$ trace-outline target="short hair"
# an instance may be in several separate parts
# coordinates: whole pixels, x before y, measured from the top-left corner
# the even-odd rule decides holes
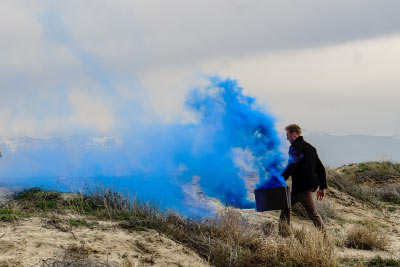
[[[291,125],[287,125],[285,128],[285,130],[291,133],[297,133],[299,135],[303,134],[302,133],[302,131],[299,125],[295,124],[289,124]]]

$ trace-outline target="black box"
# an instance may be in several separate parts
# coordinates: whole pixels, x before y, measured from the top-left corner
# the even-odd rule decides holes
[[[264,189],[258,189],[254,190],[256,202],[256,208],[258,212],[274,210],[279,210],[286,209],[290,208],[291,204],[290,194],[290,190],[288,186],[283,186],[279,187]]]

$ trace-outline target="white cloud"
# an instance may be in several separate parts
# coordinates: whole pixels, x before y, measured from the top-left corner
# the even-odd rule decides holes
[[[73,108],[73,116],[74,120],[80,124],[82,128],[91,128],[101,133],[107,133],[111,131],[114,123],[114,116],[108,102],[104,98],[97,94],[92,93],[85,89],[85,87],[73,89],[72,88],[69,98]]]
[[[222,58],[217,60],[205,62],[202,69],[208,71],[221,73],[237,78],[249,94],[259,96],[259,100],[270,107],[274,113],[280,117],[281,125],[293,122],[297,122],[306,128],[325,131],[337,134],[351,134],[363,132],[368,134],[389,135],[400,132],[398,114],[400,110],[396,100],[400,97],[398,76],[397,71],[400,67],[400,52],[397,48],[400,44],[400,36],[395,36],[359,41],[338,45],[320,48],[284,51],[272,54],[267,52],[239,58]]]
[[[328,121],[344,132],[363,131],[378,127],[389,133],[400,133],[399,129],[378,119],[384,117],[397,123],[390,110],[398,111],[391,101],[399,95],[392,89],[399,88],[395,71],[398,67],[398,37],[382,38],[400,31],[400,23],[397,12],[400,7],[399,1],[322,1],[318,0],[296,1],[223,0],[219,1],[147,0],[132,1],[124,0],[52,1],[48,0],[22,1],[5,0],[0,3],[0,128],[0,135],[45,135],[89,129],[102,132],[114,132],[125,119],[136,116],[139,109],[158,114],[165,120],[190,120],[190,116],[181,112],[186,89],[199,80],[192,78],[200,71],[217,73],[237,78],[247,91],[256,96],[284,121],[298,120],[309,128],[319,127],[329,129]],[[375,111],[376,121],[373,128],[367,125],[367,104]],[[107,109],[98,111],[98,105],[103,105]],[[325,122],[315,114],[324,114]],[[301,99],[301,103],[287,99]]]
[[[41,55],[43,51],[44,41],[43,43],[42,29],[41,25],[35,18],[28,8],[23,2],[15,1],[2,1],[0,5],[0,36],[1,40],[0,45],[1,57],[2,59],[0,65],[0,81],[9,79],[13,79],[16,73],[22,70],[31,71],[35,71],[37,67],[41,64]]]

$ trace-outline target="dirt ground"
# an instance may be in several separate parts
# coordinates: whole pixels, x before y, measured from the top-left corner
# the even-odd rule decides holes
[[[189,249],[152,230],[131,232],[115,227],[111,224],[105,222],[92,229],[84,227],[76,228],[71,228],[58,222],[54,219],[31,218],[15,223],[0,223],[0,266],[44,266],[53,259],[63,257],[66,252],[74,252],[81,255],[87,261],[107,263],[111,266],[209,266],[206,262]]]
[[[13,222],[0,222],[0,267],[11,266],[50,266],[48,263],[55,259],[65,257],[66,254],[71,252],[81,254],[86,261],[99,262],[109,265],[92,265],[95,266],[209,266],[207,262],[191,250],[161,234],[153,230],[139,231],[130,231],[122,229],[110,222],[102,221],[92,222],[96,227],[73,227],[64,223],[70,218],[50,218],[44,215],[43,218],[38,217],[26,218]],[[379,256],[386,258],[400,258],[400,206],[394,207],[391,212],[378,210],[372,206],[359,201],[353,197],[331,188],[327,192],[324,202],[329,203],[331,207],[339,217],[335,219],[325,219],[328,235],[342,242],[346,233],[352,226],[368,223],[374,224],[384,231],[390,241],[388,249],[384,251],[374,250],[373,251],[353,249],[342,246],[337,246],[337,255],[341,258],[356,259],[366,259]],[[241,210],[242,215],[248,219],[252,224],[267,224],[276,231],[279,215],[278,211],[265,212],[259,213],[254,210]],[[313,227],[310,221],[294,215],[293,223],[294,227]],[[12,195],[11,190],[0,189],[0,198],[2,202]],[[64,215],[73,219],[77,219],[75,215]]]

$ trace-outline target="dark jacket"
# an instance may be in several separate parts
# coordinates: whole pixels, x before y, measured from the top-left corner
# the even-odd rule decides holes
[[[319,186],[319,189],[323,189],[327,188],[326,176],[325,169],[322,163],[319,158],[316,150],[313,146],[306,142],[304,140],[302,136],[299,136],[292,144],[289,149],[289,160],[288,165],[284,171],[283,170],[282,176],[287,180],[291,175],[292,179],[292,193],[294,194],[302,192],[309,190],[315,191]]]

